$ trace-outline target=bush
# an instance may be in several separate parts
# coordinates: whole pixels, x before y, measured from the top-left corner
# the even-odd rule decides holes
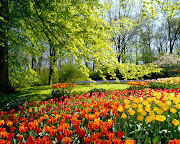
[[[106,93],[106,90],[102,88],[97,89],[99,88],[97,88],[93,88],[95,89],[91,89],[89,92],[91,97],[94,91],[95,92],[96,92],[100,94],[102,93]]]
[[[15,111],[19,110],[20,106],[22,106],[26,103],[24,102],[27,102],[27,99],[24,97],[22,97],[18,99],[13,99],[5,105],[5,106],[4,110],[7,111],[12,110],[10,109],[15,109]]]
[[[158,74],[163,69],[156,67],[158,66],[153,65],[149,64],[151,65],[138,65],[126,63],[122,63],[124,64],[118,65],[120,66],[115,69],[115,75],[119,80],[128,79],[140,79],[144,77],[151,77],[151,74],[154,73]],[[98,75],[100,75],[99,71],[95,71],[90,73],[90,78],[94,80],[102,80],[102,78]],[[110,74],[108,74],[107,69],[108,68],[101,68],[102,72],[103,70],[103,75],[104,75],[106,79],[110,79]]]
[[[68,82],[73,83],[75,81],[84,81],[88,80],[88,77],[83,74],[82,71],[81,71],[76,67],[73,65],[69,63],[67,64],[62,66],[62,70],[60,71],[59,78],[59,82],[65,83]]]
[[[180,84],[178,85],[170,84],[156,83],[150,82],[149,85],[151,88],[156,89],[176,89],[180,88]]]
[[[94,71],[90,72],[89,78],[91,78],[93,80],[102,80],[102,77],[101,79],[99,71]],[[109,80],[111,76],[109,75],[106,68],[102,68],[101,70],[103,71],[103,75],[105,75],[106,79],[108,79]],[[119,71],[118,68],[116,68],[115,73],[116,73],[116,77],[120,79],[118,80],[123,80],[123,77]]]
[[[164,54],[164,55],[159,57],[158,60],[154,61],[153,64],[157,65],[159,67],[168,68],[175,67],[179,67],[180,65],[180,56],[179,55],[169,54]]]
[[[56,98],[60,99],[58,98],[62,99],[63,102],[66,96],[69,97],[70,97],[71,93],[68,89],[61,90],[57,89],[59,90],[53,90],[51,94],[51,98],[54,98],[52,99]]]
[[[148,87],[137,85],[133,85],[128,88],[126,89],[129,90],[141,90],[146,88]]]
[[[72,88],[73,87],[74,87],[76,86],[69,83],[58,83],[51,86],[55,89],[53,91],[52,89],[51,97],[52,99],[57,98],[62,100],[63,102],[66,96],[67,97],[69,98],[71,94]]]

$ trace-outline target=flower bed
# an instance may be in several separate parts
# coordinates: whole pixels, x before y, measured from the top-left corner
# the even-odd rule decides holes
[[[165,89],[163,88],[168,89],[178,89],[180,86],[180,77],[170,77],[168,78],[163,78],[155,80],[152,80],[149,84],[150,87],[153,88],[160,89],[158,88]]]
[[[31,103],[27,103],[23,106],[21,106],[17,114],[15,114],[13,109],[7,113],[2,111],[0,113],[0,143],[14,143],[25,144],[34,143],[38,144],[45,143],[51,144],[52,143],[62,143],[66,144],[71,143],[76,144],[94,144],[112,144],[110,143],[119,144],[126,143],[124,144],[142,143],[146,144],[151,143],[174,143],[179,141],[180,135],[180,123],[179,119],[180,115],[180,89],[172,90],[167,89],[163,90],[143,89],[145,90],[135,90],[111,91],[99,94],[94,92],[90,98],[89,93],[82,95],[70,96],[70,98],[65,98],[64,102],[57,99],[50,99],[50,100],[38,103],[35,102]]]

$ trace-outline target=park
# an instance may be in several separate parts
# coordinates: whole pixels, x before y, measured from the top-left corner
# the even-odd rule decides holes
[[[0,5],[1,12],[0,17],[0,136],[0,144],[180,144],[180,13],[180,3],[176,0],[65,0],[1,0]]]

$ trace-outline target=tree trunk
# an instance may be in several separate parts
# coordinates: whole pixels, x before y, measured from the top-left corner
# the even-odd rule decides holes
[[[138,48],[136,44],[136,65],[138,65]]]
[[[57,59],[55,56],[56,56],[56,52],[52,44],[51,43],[50,41],[50,58],[51,56],[50,63],[50,69],[49,76],[49,80],[48,84],[51,85],[53,84],[54,71],[53,66],[54,66]]]
[[[171,28],[169,18],[168,21],[168,34],[169,42],[170,48],[169,46],[170,50],[170,52],[171,54],[173,50],[172,43],[171,32]]]
[[[43,57],[44,56],[40,56],[38,60],[38,65],[39,77],[41,74],[41,70]]]
[[[0,95],[4,94],[9,92],[10,88],[9,90],[10,83],[9,85],[8,74],[8,39],[7,35],[8,29],[8,23],[9,17],[8,12],[9,14],[8,5],[8,0],[3,0],[1,3],[0,10],[1,14],[0,12],[0,17],[3,17],[4,21],[1,20],[0,23],[0,74],[1,72],[0,77]]]
[[[33,55],[32,57],[32,68],[35,72],[36,70],[36,59]]]
[[[50,69],[49,76],[49,80],[48,84],[51,85],[53,84],[53,75],[52,64],[50,64]]]
[[[117,48],[118,54],[119,54],[117,58],[119,63],[120,63],[121,59],[121,46],[120,42],[121,44],[120,36],[119,34],[118,40],[118,44]]]

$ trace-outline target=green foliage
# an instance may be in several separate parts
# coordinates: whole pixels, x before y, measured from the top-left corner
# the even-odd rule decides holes
[[[36,72],[29,67],[31,66],[25,67],[23,67],[21,63],[13,56],[9,57],[9,79],[13,87],[27,87],[32,86],[37,83],[39,82],[39,77],[37,73],[38,72]]]
[[[141,11],[142,11],[142,15],[145,17],[146,17],[148,12],[150,11],[151,13],[151,18],[156,18],[157,16],[157,6],[160,5],[161,9],[163,12],[167,12],[168,14],[168,18],[174,17],[173,16],[175,12],[180,10],[180,2],[172,3],[172,1],[169,1],[169,0],[165,2],[163,1],[155,0],[151,0],[151,2],[145,0],[141,1],[143,2],[143,7]]]
[[[132,85],[128,88],[126,89],[129,90],[140,90],[148,88],[146,86],[136,85]]]
[[[158,66],[152,65],[138,65],[126,63],[122,63],[124,64],[118,64],[119,68],[118,66],[114,71],[115,74],[118,79],[142,79],[146,76],[151,77],[152,72],[153,73],[157,73],[156,74],[160,73],[162,69],[157,67]],[[101,80],[102,78],[100,76],[100,71],[94,71],[90,73],[90,78],[94,80]],[[106,79],[110,79],[111,77],[111,76],[108,72],[107,70],[109,69],[102,67],[104,68],[100,68],[102,72],[102,73]]]
[[[174,84],[170,84],[166,83],[168,84],[162,83],[158,83],[150,82],[149,85],[151,88],[156,89],[176,89],[180,88],[180,84],[176,85]]]
[[[76,86],[77,85],[74,85],[70,83],[57,83],[51,86],[52,87],[55,89],[53,91],[52,89],[51,98],[56,98],[64,100],[66,96],[67,97],[71,97],[70,96],[72,92],[72,88]]]
[[[62,66],[62,68],[59,73],[59,79],[61,83],[68,82],[73,83],[75,81],[84,81],[89,80],[87,76],[85,75],[84,74],[79,68],[70,63],[67,64]]]
[[[12,109],[19,110],[20,106],[22,106],[26,103],[24,102],[27,102],[27,99],[24,97],[20,97],[22,98],[14,99],[11,100],[7,103],[6,104],[3,110],[6,111],[8,111]]]
[[[39,78],[36,72],[30,68],[29,64],[31,60],[29,59],[32,55],[35,57],[40,55],[42,49],[49,53],[44,47],[48,45],[53,52],[54,53],[48,57],[50,62],[57,60],[61,55],[68,58],[72,57],[78,66],[74,71],[63,69],[60,73],[60,79],[63,82],[72,82],[76,80],[86,80],[89,74],[89,69],[84,64],[84,62],[88,62],[91,58],[99,75],[103,80],[107,78],[101,68],[102,66],[106,68],[106,75],[112,76],[115,80],[115,70],[118,65],[120,73],[122,74],[125,79],[137,79],[143,76],[159,70],[143,66],[143,68],[128,64],[118,64],[115,57],[116,57],[111,47],[112,43],[108,40],[111,38],[110,31],[111,33],[111,27],[103,19],[101,14],[105,11],[108,6],[103,6],[103,4],[97,0],[89,1],[90,0],[79,1],[81,0],[73,1],[66,0],[60,1],[51,1],[19,0],[17,1],[11,0],[6,10],[10,12],[8,24],[9,29],[8,32],[9,58],[9,77],[10,81],[14,87],[21,86],[27,87],[37,84],[41,85],[45,83],[45,76],[39,80]],[[113,28],[120,33],[121,29],[120,25],[121,23],[127,30],[138,24],[126,18],[113,23]],[[153,13],[154,2],[151,3]],[[55,65],[52,66],[55,72]],[[143,7],[147,7],[146,2]],[[177,3],[178,9],[179,7],[179,3]],[[177,8],[173,6],[169,8]]]
[[[96,88],[92,89],[89,91],[91,97],[94,92],[101,94],[102,93],[106,93],[106,90],[102,88]]]
[[[71,93],[72,92],[68,89],[58,89],[56,90],[52,90],[51,97],[52,99],[57,98],[62,100],[63,102],[65,98],[66,97],[70,97]]]
[[[49,73],[49,69],[47,68],[42,68],[40,72],[40,76],[39,81],[37,85],[48,85]]]
[[[87,67],[82,64],[90,59],[95,63],[97,70],[103,65],[108,66],[110,74],[113,70],[112,69],[115,62],[115,55],[112,50],[110,46],[113,44],[109,42],[110,35],[109,34],[110,26],[100,17],[101,15],[100,11],[104,11],[105,7],[98,0],[92,1],[84,0],[86,1],[70,1],[66,0],[62,1],[37,1],[31,1],[27,0],[26,2],[19,0],[18,2],[10,1],[9,7],[14,15],[11,17],[10,21],[14,24],[10,34],[12,39],[10,40],[10,44],[14,47],[18,46],[25,51],[25,54],[30,55],[37,56],[39,51],[44,46],[48,44],[53,52],[50,56],[50,61],[55,60],[61,56],[68,57],[73,57],[75,62],[79,67],[78,69],[88,77],[89,71]],[[16,42],[18,38],[20,42]],[[13,51],[17,51],[15,47]],[[102,74],[101,72],[101,77],[103,77]]]
[[[153,64],[147,65],[138,65],[126,63],[122,63],[124,64],[120,64],[119,67],[119,71],[122,75],[124,79],[139,79],[144,77],[142,76],[149,76],[153,73],[161,73],[159,72],[163,69],[157,67],[156,65],[151,65]]]

